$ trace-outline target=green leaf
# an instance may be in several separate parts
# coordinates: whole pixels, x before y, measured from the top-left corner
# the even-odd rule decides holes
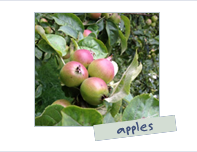
[[[39,98],[37,97],[41,96],[42,92],[42,85],[40,84],[36,89],[35,94],[35,98]]]
[[[96,38],[97,37],[95,33],[91,33],[87,36],[90,36]]]
[[[71,13],[57,13],[53,15],[52,16],[52,17],[58,25],[67,25],[71,27],[77,31],[82,32],[83,34],[84,28],[83,23],[81,21],[75,14]]]
[[[119,101],[112,104],[111,115],[114,117],[119,111],[122,104],[122,100]]]
[[[143,30],[137,30],[133,32],[135,36],[136,35],[144,35],[144,34]]]
[[[159,45],[159,41],[158,41],[155,39],[149,39],[149,41],[148,41],[150,45]]]
[[[130,92],[130,83],[138,76],[142,69],[142,64],[140,63],[139,67],[138,64],[138,57],[137,50],[134,58],[132,62],[122,76],[122,77],[119,82],[116,83],[114,89],[113,87],[113,91],[110,97],[105,99],[107,102],[111,102],[114,103],[119,101],[129,94]]]
[[[159,41],[159,35],[155,37],[155,40]]]
[[[75,15],[79,17],[82,22],[84,22],[86,17],[86,13],[74,13]]]
[[[117,42],[119,35],[118,29],[116,25],[116,24],[111,21],[107,20],[106,23],[106,29],[108,37],[109,43],[111,46]]]
[[[91,31],[93,32],[90,34],[95,34],[97,36],[99,32],[98,29],[100,28],[95,24],[93,25],[88,26],[87,30],[88,29]],[[89,36],[89,35],[88,34],[88,36]]]
[[[35,41],[39,40],[40,39],[40,35],[36,32],[35,33]]]
[[[35,126],[55,126],[59,124],[62,118],[61,111],[64,107],[60,105],[51,105],[47,107],[46,107],[43,113],[39,116],[35,118]]]
[[[112,51],[112,49],[113,48],[110,44],[109,39],[108,39],[105,45],[106,45],[107,49],[109,53],[110,55]]]
[[[127,48],[127,39],[126,38],[120,30],[119,31],[119,36],[121,40],[121,55],[124,53]]]
[[[80,48],[77,43],[72,37],[71,40],[74,46],[74,51],[79,50],[77,49],[81,49]]]
[[[42,60],[40,60],[35,57],[35,68],[36,69],[34,70],[39,69],[40,65],[41,67]],[[35,70],[35,72],[35,77],[37,75],[36,72]]]
[[[41,26],[37,25],[36,24],[35,30],[36,28],[36,32],[38,32],[45,41],[61,56],[63,56],[67,54],[66,47],[66,42],[64,38],[58,35],[52,34],[45,34],[45,32],[43,28]]]
[[[45,28],[46,27],[50,27],[50,24],[47,22],[41,22],[40,25]]]
[[[122,120],[125,121],[134,120],[144,118],[159,117],[159,100],[158,100],[151,95],[147,94],[141,94],[141,95],[134,97],[129,104],[125,109],[124,111]]]
[[[61,31],[70,36],[76,39],[77,39],[78,35],[78,32],[71,28],[72,27],[66,26],[61,26],[59,29],[59,31]]]
[[[43,60],[45,61],[49,59],[50,59],[51,55],[51,53],[45,53],[44,55],[44,59]]]
[[[36,46],[35,48],[35,56],[39,59],[43,58],[42,57],[42,53],[43,55],[42,51],[40,51]]]
[[[121,18],[124,22],[125,30],[125,36],[127,40],[128,40],[128,39],[130,35],[130,22],[129,18],[123,15],[122,14]]]
[[[62,56],[66,55],[67,54],[66,49],[66,42],[64,38],[58,35],[52,34],[47,34],[46,36],[47,40],[51,47],[55,50]]]
[[[103,30],[104,28],[104,22],[102,17],[101,19],[96,22],[96,23],[99,28],[98,27],[99,32]]]
[[[144,17],[142,15],[139,17],[138,24],[142,27],[144,27],[146,24],[144,20]]]
[[[127,95],[125,98],[124,96],[124,100],[128,103],[130,103],[130,102],[133,98],[131,94]]]
[[[95,109],[102,115],[105,115],[108,111],[108,110],[106,106],[101,106]]]
[[[122,120],[122,113],[118,113],[114,116],[114,120],[117,122],[121,122]]]
[[[66,34],[76,39],[77,39],[79,32],[83,33],[84,29],[83,23],[81,21],[75,14],[69,13],[57,13],[51,16],[53,17],[53,18],[58,25],[62,25],[59,30],[59,31],[63,31]]]
[[[116,122],[115,121],[110,112],[109,112],[104,116],[103,123],[103,124],[112,123]]]
[[[81,49],[85,49],[90,50],[95,53],[94,55],[94,59],[104,58],[107,57],[108,53],[108,51],[106,47],[103,43],[103,42],[95,38],[91,37],[89,37],[89,36],[79,41],[78,44],[80,48]]]
[[[78,40],[80,40],[84,38],[83,33],[79,32],[78,35]]]
[[[45,30],[41,27],[43,26],[37,25],[35,26],[35,30],[39,35],[40,33],[40,35],[43,39],[47,39],[46,38]]]
[[[112,103],[111,103],[104,101],[103,104],[107,110],[108,111],[110,111],[112,107]]]
[[[43,51],[43,52],[50,53],[55,53],[55,50],[43,39],[42,39],[38,42],[37,47]]]
[[[102,124],[103,119],[101,114],[96,110],[91,108],[81,108],[77,106],[72,105],[65,108],[61,111],[62,115],[62,125],[65,126],[92,126],[98,124]]]

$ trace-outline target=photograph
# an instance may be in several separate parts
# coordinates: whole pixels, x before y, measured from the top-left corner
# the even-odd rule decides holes
[[[90,126],[149,118],[160,117],[159,92],[159,76],[160,66],[159,61],[160,13],[156,12],[111,12],[78,13],[34,12],[35,25],[34,38],[35,49],[34,77],[35,93],[34,122],[34,126]]]
[[[1,24],[1,82],[1,109],[0,152],[9,151],[24,152],[28,151],[73,152],[81,151],[86,152],[122,152],[183,151],[197,151],[196,140],[193,140],[197,132],[190,128],[197,125],[196,116],[197,103],[195,99],[197,81],[195,81],[197,76],[196,69],[196,49],[197,22],[195,18],[197,13],[197,0],[159,0],[128,0],[124,1],[114,0],[105,1],[83,0],[41,0],[0,0]]]

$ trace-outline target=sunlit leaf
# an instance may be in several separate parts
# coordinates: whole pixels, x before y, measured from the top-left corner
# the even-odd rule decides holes
[[[147,94],[141,94],[141,95],[134,97],[124,111],[122,120],[125,121],[134,120],[144,118],[159,117],[159,101],[151,95]]]
[[[64,107],[60,105],[51,105],[47,107],[46,108],[43,113],[39,116],[35,118],[35,126],[54,126],[59,124],[62,119],[61,111]]]
[[[133,98],[131,94],[130,94],[126,96],[125,95],[124,99],[128,104]]]
[[[102,124],[103,120],[102,116],[97,110],[90,108],[82,108],[72,105],[74,106],[69,106],[63,109],[61,113],[62,113],[62,125],[65,126],[92,126],[98,124]]]
[[[118,113],[114,116],[114,120],[117,122],[121,122],[122,120],[122,113]]]
[[[113,91],[110,97],[105,99],[107,102],[111,102],[114,103],[119,101],[130,93],[130,83],[138,76],[142,69],[142,65],[141,62],[138,66],[138,56],[137,51],[135,55],[135,56],[132,62],[122,76],[122,77],[119,82],[116,83],[114,89],[113,87]]]
[[[112,123],[114,123],[115,122],[113,117],[112,116],[110,112],[109,112],[104,116],[103,123],[103,124]]]
[[[112,104],[111,113],[112,116],[114,117],[119,111],[122,104],[122,100],[119,101]]]
[[[52,17],[58,25],[62,25],[59,29],[59,30],[72,37],[76,39],[78,38],[78,36],[79,32],[83,33],[84,29],[83,23],[81,21],[75,14],[69,13],[57,13],[53,15],[52,16]]]
[[[43,39],[42,39],[37,43],[37,47],[43,51],[44,52],[51,53],[55,53],[55,50]]]
[[[66,47],[66,42],[64,38],[58,35],[52,34],[45,34],[45,32],[43,28],[41,26],[37,25],[36,26],[35,28],[36,30],[47,43],[61,56],[63,56],[67,54]]]

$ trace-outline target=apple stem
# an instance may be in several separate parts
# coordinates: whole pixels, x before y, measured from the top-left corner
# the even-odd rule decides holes
[[[108,59],[106,60],[112,61],[113,55],[113,54],[105,59]]]
[[[65,63],[62,57],[60,57],[61,60],[64,65],[65,65]]]
[[[57,55],[60,59],[65,66],[65,63],[63,59],[59,54],[58,52]]]

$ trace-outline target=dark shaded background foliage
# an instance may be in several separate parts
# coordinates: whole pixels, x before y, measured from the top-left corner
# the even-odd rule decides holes
[[[154,13],[152,14],[149,13],[141,15],[135,14],[130,13],[132,14],[124,14],[126,15],[130,18],[131,26],[131,33],[128,42],[128,47],[126,51],[121,55],[117,52],[120,52],[120,46],[117,45],[115,49],[113,51],[115,61],[118,63],[119,67],[121,67],[117,75],[115,80],[119,79],[126,68],[132,60],[134,56],[135,50],[137,49],[139,53],[139,60],[143,65],[142,71],[136,79],[132,82],[131,86],[130,91],[133,96],[139,95],[143,93],[150,93],[154,94],[158,99],[159,97],[159,20],[156,23],[156,27],[148,26],[145,21],[153,15],[157,15],[159,19],[159,15]]]

